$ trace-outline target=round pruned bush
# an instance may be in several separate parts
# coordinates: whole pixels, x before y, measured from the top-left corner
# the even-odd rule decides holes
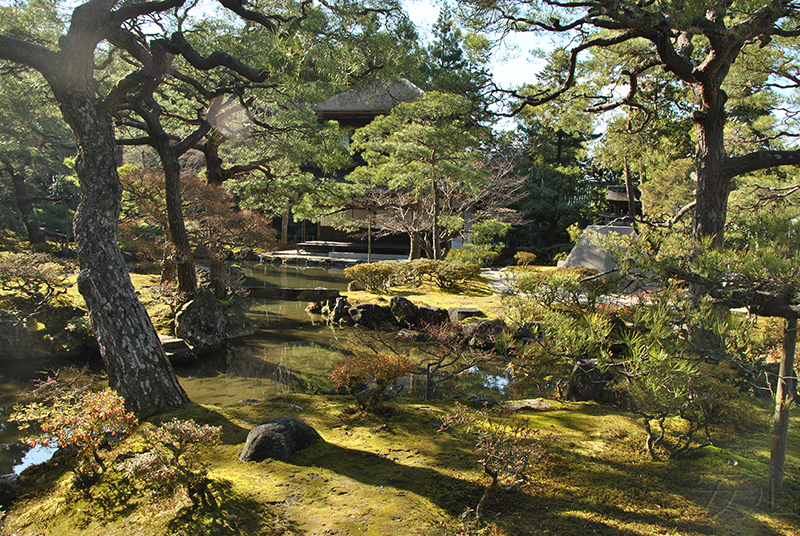
[[[400,263],[396,261],[381,261],[372,263],[363,263],[350,267],[344,269],[344,274],[347,278],[360,281],[372,292],[385,292],[392,286],[396,284],[397,280],[402,278],[402,267]]]
[[[427,283],[434,285],[443,291],[455,291],[460,289],[470,282],[475,281],[480,277],[480,266],[476,263],[445,260],[423,259],[417,259],[409,263],[409,275],[419,284]]]

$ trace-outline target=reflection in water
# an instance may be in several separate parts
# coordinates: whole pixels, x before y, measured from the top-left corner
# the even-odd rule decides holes
[[[328,377],[333,366],[341,357],[337,342],[342,336],[342,328],[333,327],[305,311],[306,303],[248,299],[243,301],[248,317],[257,323],[259,331],[253,335],[231,341],[225,350],[202,358],[195,363],[175,368],[181,384],[193,402],[208,404],[230,405],[244,399],[262,399],[290,392],[317,392],[331,389],[332,385]]]
[[[248,398],[262,400],[272,396],[293,392],[326,392],[334,388],[329,376],[334,364],[341,360],[340,342],[347,337],[347,329],[328,325],[322,318],[305,312],[306,303],[269,300],[242,299],[239,303],[259,328],[254,335],[230,341],[225,350],[201,358],[195,363],[174,367],[180,381],[193,403],[227,406]],[[30,379],[44,376],[39,371],[56,369],[69,363],[25,361],[5,366],[0,374],[2,389],[0,394],[0,450],[0,474],[22,470],[24,463],[40,463],[45,452],[34,452],[18,443],[19,433],[5,421],[18,393],[30,387]],[[240,266],[247,277],[246,286],[266,285],[297,288],[321,287],[346,289],[347,282],[341,270],[282,268],[251,263]],[[509,378],[504,371],[483,364],[480,368],[461,375],[457,382],[444,382],[436,394],[442,398],[486,393],[487,388],[494,392],[489,395],[499,398],[507,396]],[[424,397],[425,386],[423,377],[411,376],[406,382],[403,396]]]
[[[35,446],[30,448],[23,456],[20,462],[12,467],[12,471],[18,474],[22,472],[26,468],[30,466],[45,462],[51,458],[58,449],[54,447]]]

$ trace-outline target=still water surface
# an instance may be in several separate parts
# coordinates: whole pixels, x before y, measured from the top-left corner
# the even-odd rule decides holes
[[[306,302],[243,299],[249,317],[257,323],[258,331],[253,335],[231,341],[225,350],[202,358],[195,363],[174,367],[179,380],[192,402],[225,406],[247,399],[262,400],[271,396],[291,392],[325,392],[334,387],[328,377],[333,365],[341,359],[340,344],[348,338],[349,329],[330,326],[319,316],[305,312]],[[19,472],[29,465],[46,460],[52,453],[46,449],[31,449],[18,443],[19,433],[5,421],[18,393],[30,387],[31,380],[43,377],[45,373],[70,364],[65,362],[42,360],[16,363],[5,368],[0,375],[0,412],[0,474]],[[341,269],[278,267],[262,264],[248,263],[240,266],[247,278],[245,286],[259,285],[298,288],[325,287],[346,290],[347,282]],[[496,397],[507,395],[509,379],[503,372],[488,367],[483,370],[473,370],[468,377],[460,379],[458,387],[452,386],[448,396],[488,391]],[[424,386],[419,376],[411,376],[405,393],[410,396],[424,396]],[[96,363],[96,374],[102,372]]]

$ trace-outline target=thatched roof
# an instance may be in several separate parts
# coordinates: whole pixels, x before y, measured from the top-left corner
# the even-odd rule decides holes
[[[316,106],[317,112],[321,120],[337,120],[344,123],[367,123],[377,116],[389,113],[393,107],[402,102],[410,102],[420,97],[425,92],[403,77],[387,82],[372,82],[354,87],[332,97]]]

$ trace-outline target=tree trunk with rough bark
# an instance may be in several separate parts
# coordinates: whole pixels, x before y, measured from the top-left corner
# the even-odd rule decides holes
[[[703,238],[711,237],[713,247],[722,247],[724,243],[724,231],[726,219],[728,198],[731,188],[731,178],[727,175],[726,164],[726,151],[724,143],[724,130],[726,119],[724,108],[724,92],[718,89],[717,103],[705,107],[704,111],[695,112],[694,117],[698,138],[698,147],[696,157],[697,185],[693,232],[694,240],[698,241]]]
[[[75,134],[78,150],[76,170],[80,183],[82,198],[74,219],[74,231],[80,265],[78,288],[85,300],[95,329],[111,387],[124,397],[129,407],[139,413],[179,405],[189,400],[179,383],[146,311],[137,297],[117,242],[117,228],[121,202],[121,187],[115,162],[116,148],[111,114],[95,97],[93,83],[88,83],[83,87],[74,87],[74,79],[55,85],[54,90],[65,119]]]
[[[421,258],[422,242],[423,239],[420,232],[409,232],[410,246],[410,250],[408,259],[409,261]]]
[[[219,154],[219,147],[215,136],[209,136],[203,145],[202,148],[206,163],[206,170],[207,184],[211,186],[221,186],[229,177],[223,167],[223,161]]]
[[[628,216],[633,223],[636,217],[636,197],[630,166],[626,157],[624,165],[624,173],[626,190],[628,201]]]
[[[170,240],[175,250],[167,261],[176,264],[180,292],[192,296],[196,293],[197,283],[195,268],[192,259],[190,244],[184,221],[182,209],[182,200],[180,182],[180,164],[178,158],[169,147],[157,147],[162,163],[165,179],[165,194]]]
[[[281,229],[281,244],[284,245],[288,244],[289,240],[289,224],[291,211],[291,207],[286,207],[284,212],[282,216]]]

